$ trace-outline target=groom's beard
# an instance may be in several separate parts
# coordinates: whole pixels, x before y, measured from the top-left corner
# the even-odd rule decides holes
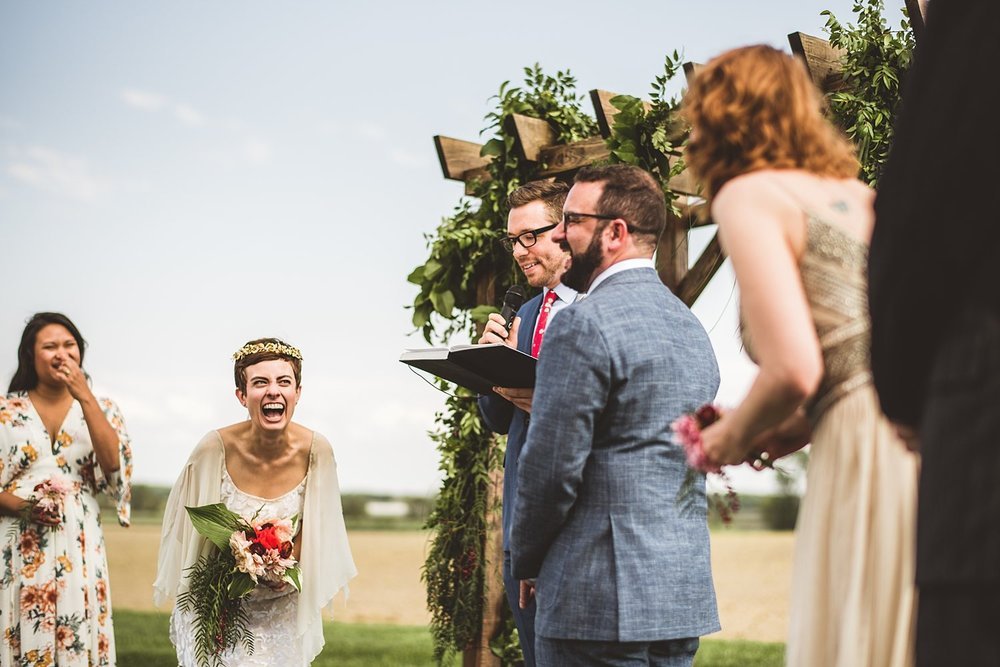
[[[595,232],[586,250],[581,254],[574,254],[565,241],[561,244],[564,250],[570,251],[571,259],[570,266],[560,279],[562,283],[578,292],[585,292],[589,286],[596,270],[603,260],[599,230]]]

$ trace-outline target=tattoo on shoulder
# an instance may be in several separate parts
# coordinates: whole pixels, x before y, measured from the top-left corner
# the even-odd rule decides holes
[[[849,207],[846,201],[842,200],[836,200],[829,205],[834,210],[840,213],[845,213],[849,211]]]

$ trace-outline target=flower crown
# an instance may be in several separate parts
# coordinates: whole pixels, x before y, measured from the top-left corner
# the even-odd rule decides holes
[[[264,353],[273,353],[293,358],[302,361],[303,357],[298,349],[282,343],[270,342],[264,343],[248,343],[232,355],[233,361],[238,361],[248,356]]]

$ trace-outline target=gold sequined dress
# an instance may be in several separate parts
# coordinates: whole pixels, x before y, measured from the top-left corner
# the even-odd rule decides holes
[[[806,490],[797,524],[786,662],[790,667],[905,667],[912,666],[916,595],[914,589],[914,548],[918,457],[907,451],[880,410],[870,374],[870,323],[867,304],[867,246],[838,227],[807,214],[807,246],[799,265],[803,283],[822,350],[825,377],[806,407],[813,426]]]

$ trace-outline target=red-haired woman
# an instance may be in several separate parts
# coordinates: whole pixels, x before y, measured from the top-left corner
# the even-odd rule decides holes
[[[915,495],[918,463],[881,413],[870,375],[870,341],[866,275],[868,245],[873,225],[873,191],[855,178],[859,167],[852,147],[823,116],[822,98],[799,61],[768,46],[752,46],[725,52],[699,71],[684,101],[684,113],[692,125],[686,162],[705,186],[722,244],[731,259],[740,290],[744,340],[760,371],[742,403],[702,434],[707,455],[718,464],[737,464],[766,451],[773,459],[812,442],[806,492],[798,519],[787,659],[789,666],[892,667],[913,663]]]

